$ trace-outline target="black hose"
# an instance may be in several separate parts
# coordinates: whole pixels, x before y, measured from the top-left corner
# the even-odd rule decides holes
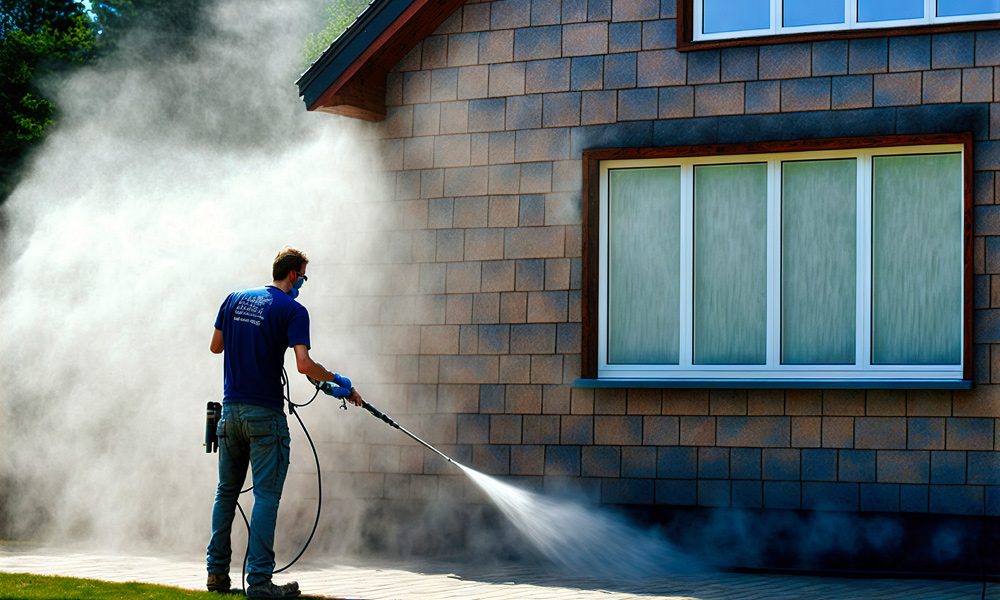
[[[292,414],[294,414],[302,427],[313,452],[317,471],[318,496],[316,516],[314,522],[310,535],[302,548],[296,557],[284,567],[283,567],[272,572],[276,573],[283,572],[293,565],[304,553],[313,539],[318,526],[321,512],[322,502],[322,483],[320,469],[320,465],[316,448],[304,424],[296,411],[292,410]],[[296,405],[290,403],[292,407]]]
[[[289,406],[289,412],[295,416],[301,427],[309,443],[314,456],[316,466],[318,494],[316,515],[311,533],[300,551],[288,564],[279,569],[272,571],[272,574],[283,572],[292,566],[304,553],[313,539],[320,519],[322,504],[322,482],[320,464],[316,447],[309,433],[296,409],[307,406],[317,398],[319,392],[318,388],[310,400],[302,404],[296,404],[291,401],[289,385],[287,374],[283,368],[282,373],[282,381],[285,391],[285,398]],[[237,501],[236,505],[245,523],[248,537],[246,550],[244,556],[242,570],[242,591],[246,596],[246,567],[249,551],[251,530],[249,521],[241,505]],[[253,490],[255,486],[252,485],[239,493],[242,494]]]
[[[246,573],[246,566],[248,557],[250,528],[249,522],[244,511],[237,500],[237,506],[244,521],[248,532],[248,537],[247,550],[244,555],[241,574],[242,578],[241,583],[241,589],[244,596],[246,596],[246,585],[245,581]]]
[[[980,517],[980,529],[979,534],[977,537],[977,552],[979,559],[982,578],[982,589],[981,600],[985,600],[986,596],[987,581],[987,577],[983,547],[983,540],[986,535],[986,522],[985,515]]]
[[[285,391],[285,398],[289,406],[289,412],[295,416],[308,440],[313,453],[316,466],[318,491],[317,510],[312,530],[306,542],[296,557],[285,566],[271,573],[279,573],[288,569],[303,555],[313,539],[318,526],[322,504],[322,481],[318,453],[311,437],[296,409],[307,406],[316,399],[320,390],[317,388],[312,398],[304,404],[296,404],[291,401],[287,373],[282,369],[282,381]],[[362,399],[360,405],[375,417],[405,434],[417,442],[441,456],[449,462],[457,465],[453,459],[404,428],[399,425],[392,419]],[[247,550],[244,556],[242,577],[244,596],[245,590],[246,564],[250,541],[250,523],[238,501],[237,507],[242,515],[247,528],[248,534]],[[241,491],[241,494],[253,490],[253,485]]]

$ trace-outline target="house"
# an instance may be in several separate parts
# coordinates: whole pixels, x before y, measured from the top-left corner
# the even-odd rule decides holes
[[[1000,414],[1000,293],[1000,207],[996,207],[1000,143],[1000,14],[995,3],[950,0],[498,0],[376,0],[303,76],[298,87],[308,108],[374,121],[408,248],[403,262],[419,266],[419,294],[408,327],[415,341],[399,353],[396,382],[444,425],[436,438],[483,471],[539,487],[568,478],[603,504],[626,505],[666,520],[679,513],[696,520],[716,509],[749,509],[752,515],[837,515],[861,529],[874,515],[901,525],[889,562],[847,566],[937,568],[959,555],[978,566],[970,536],[950,559],[902,557],[910,546],[932,540],[939,522],[979,536],[982,517],[1000,514],[1000,457],[996,424]],[[395,462],[380,487],[387,498],[416,478],[445,477],[421,464],[408,471]]]

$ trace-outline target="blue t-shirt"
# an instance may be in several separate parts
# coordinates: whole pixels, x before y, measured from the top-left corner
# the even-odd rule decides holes
[[[222,304],[214,326],[223,333],[225,370],[224,383],[224,402],[242,402],[260,405],[282,411],[284,396],[281,381],[284,355],[287,348],[300,344],[309,346],[309,318],[307,310],[283,291],[272,286],[232,292]]]

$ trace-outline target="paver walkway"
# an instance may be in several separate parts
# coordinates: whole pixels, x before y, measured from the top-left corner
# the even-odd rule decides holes
[[[970,600],[982,598],[983,586],[981,582],[957,581],[879,579],[851,579],[805,576],[719,573],[680,575],[626,582],[564,577],[539,567],[511,566],[478,567],[451,563],[423,562],[362,562],[338,560],[325,566],[316,562],[291,571],[287,579],[297,579],[304,594],[370,600],[578,600],[753,600],[838,600],[845,599]],[[169,585],[192,589],[204,589],[204,562],[190,557],[170,557],[166,558],[78,553],[64,550],[5,547],[0,544],[0,571],[89,578],[118,582],[134,581]],[[1000,584],[988,583],[985,598],[1000,599]]]

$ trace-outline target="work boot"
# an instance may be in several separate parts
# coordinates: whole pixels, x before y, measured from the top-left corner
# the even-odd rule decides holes
[[[292,582],[282,585],[276,585],[270,579],[262,583],[248,586],[246,592],[247,598],[254,599],[282,599],[299,597],[300,592],[297,582]]]
[[[228,574],[224,574],[208,573],[207,586],[208,591],[213,592],[229,593],[231,589],[231,580]]]

